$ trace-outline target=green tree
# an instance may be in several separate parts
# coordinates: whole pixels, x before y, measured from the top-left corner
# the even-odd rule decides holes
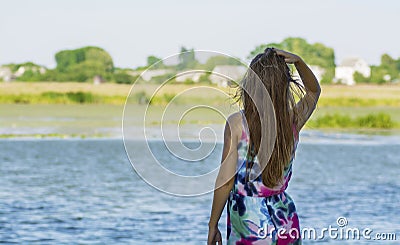
[[[213,56],[207,59],[206,63],[204,64],[203,68],[208,71],[212,71],[215,67],[215,66],[222,65],[236,65],[238,66],[243,65],[240,61],[239,59],[236,59],[232,57],[228,57],[221,55],[216,55],[218,56]]]
[[[400,58],[396,60],[391,57],[391,56],[387,54],[383,54],[381,57],[381,64],[377,66],[372,66],[371,69],[371,79],[370,77],[371,82],[381,84],[396,80],[396,79],[400,79]]]
[[[370,81],[373,83],[381,84],[386,83],[385,76],[388,75],[389,75],[386,69],[385,69],[380,66],[372,66],[371,69],[371,74]]]
[[[55,71],[56,74],[54,78],[58,81],[78,81],[83,82],[93,78],[95,75],[99,75],[105,78],[110,78],[114,72],[114,68],[113,61],[110,55],[104,50],[98,47],[87,46],[89,47],[80,48],[73,50],[66,50],[58,52],[55,56],[57,64]]]
[[[211,71],[207,70],[206,72],[202,74],[199,78],[198,83],[205,84],[211,84],[211,80],[209,78],[212,73]]]
[[[154,56],[148,56],[147,59],[147,66],[149,67],[154,66],[151,68],[161,68],[163,65],[162,59],[158,57]]]
[[[385,70],[388,75],[394,80],[394,79],[399,77],[399,73],[400,71],[398,68],[398,61],[394,59],[389,55],[387,54],[383,54],[381,57],[381,63],[380,67]]]
[[[114,79],[116,83],[127,84],[132,84],[136,79],[136,78],[126,73],[117,73],[115,74],[114,75]]]
[[[364,75],[358,72],[355,72],[353,75],[354,81],[357,83],[370,83],[370,77],[364,77]]]
[[[179,63],[177,67],[179,70],[190,69],[195,68],[198,64],[197,59],[196,61],[194,49],[186,49],[185,47],[181,47],[180,53],[179,56]]]
[[[295,53],[304,59],[307,64],[319,66],[325,69],[325,73],[322,78],[321,83],[331,83],[334,76],[335,64],[334,60],[335,60],[334,50],[332,48],[328,47],[323,44],[319,43],[309,44],[305,39],[297,37],[291,37],[285,39],[280,43],[276,43],[262,44],[258,46],[250,52],[248,58],[252,58],[259,53],[263,52],[268,47],[273,47]]]
[[[16,79],[19,81],[29,81],[27,82],[35,81],[39,81],[43,80],[42,68],[43,69],[45,68],[44,67],[40,65],[36,64],[32,62],[24,62],[26,63],[14,64],[7,64],[3,66],[10,68],[11,72],[15,73],[16,72],[22,67],[25,69],[24,73]]]
[[[116,68],[113,75],[112,80],[117,83],[124,84],[131,84],[135,82],[139,77],[139,75],[132,75],[133,70],[131,69],[124,69]]]

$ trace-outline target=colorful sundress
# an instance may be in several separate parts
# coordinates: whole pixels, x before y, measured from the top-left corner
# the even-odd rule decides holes
[[[294,137],[294,144],[292,156],[290,162],[284,170],[284,183],[280,188],[272,189],[265,186],[260,175],[252,180],[245,181],[246,173],[246,161],[254,162],[252,169],[255,173],[259,173],[257,156],[252,160],[248,160],[247,153],[249,138],[248,129],[243,111],[241,109],[242,123],[242,136],[237,148],[238,150],[238,157],[237,172],[235,178],[234,185],[229,196],[227,206],[227,244],[274,244],[278,245],[295,244],[301,244],[300,230],[298,217],[294,203],[292,199],[285,191],[292,174],[292,164],[297,146],[299,136],[293,124],[292,128]]]

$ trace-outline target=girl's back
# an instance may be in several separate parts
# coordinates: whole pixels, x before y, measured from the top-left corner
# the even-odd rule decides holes
[[[260,166],[258,162],[257,156],[253,159],[249,159],[248,149],[249,145],[249,133],[244,113],[240,110],[241,118],[241,125],[242,131],[240,140],[237,146],[238,156],[237,169],[233,187],[228,199],[227,214],[227,232],[228,244],[235,244],[240,241],[264,241],[264,244],[273,244],[279,240],[278,234],[279,230],[292,230],[290,234],[299,234],[299,224],[295,206],[289,195],[285,192],[292,173],[292,165],[298,140],[298,136],[295,125],[292,126],[295,147],[294,147],[291,159],[284,171],[282,185],[278,188],[271,189],[264,185],[260,173]],[[297,235],[292,238],[284,239],[288,242],[294,244],[299,237]],[[248,167],[246,172],[246,163]]]

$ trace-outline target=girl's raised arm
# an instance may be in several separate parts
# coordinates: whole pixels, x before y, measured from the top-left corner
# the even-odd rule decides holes
[[[294,64],[301,78],[305,88],[306,93],[304,97],[300,99],[300,100],[296,105],[296,109],[300,115],[298,122],[296,126],[297,132],[299,132],[311,115],[315,108],[319,98],[321,91],[319,83],[317,79],[311,70],[303,60],[298,56],[294,54],[278,49],[274,49],[277,54],[284,57],[286,62],[290,64]]]

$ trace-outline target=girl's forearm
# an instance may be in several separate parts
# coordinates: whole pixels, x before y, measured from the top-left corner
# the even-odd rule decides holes
[[[315,93],[320,93],[321,89],[318,81],[314,74],[304,61],[300,58],[299,61],[298,61],[294,63],[297,70],[307,91]]]
[[[225,205],[230,193],[231,187],[231,186],[227,184],[220,187],[214,191],[214,196],[213,198],[212,209],[209,223],[209,227],[217,227],[220,218]]]

